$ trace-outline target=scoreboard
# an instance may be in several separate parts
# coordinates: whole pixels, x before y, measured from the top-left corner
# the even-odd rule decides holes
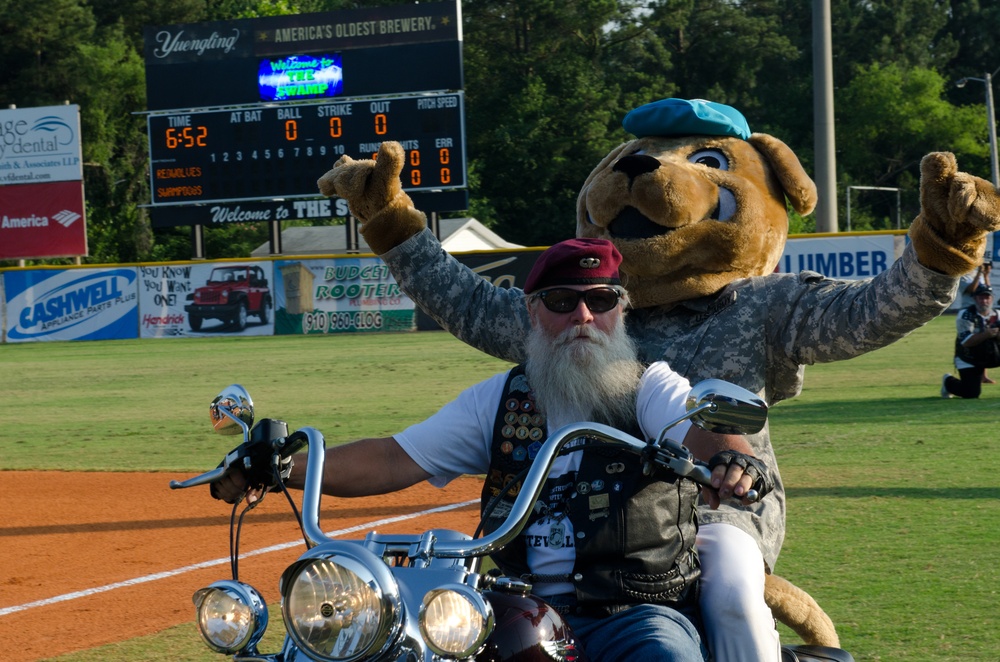
[[[404,188],[411,191],[464,188],[466,175],[464,135],[464,95],[457,92],[352,100],[328,99],[318,103],[266,104],[236,108],[150,114],[147,119],[149,143],[152,201],[155,205],[287,197],[317,197],[317,180],[343,154],[358,159],[375,157],[381,142],[392,139],[401,143],[407,156],[401,176]]]
[[[312,13],[148,27],[144,29],[147,99],[147,121],[152,208],[162,211],[181,204],[201,208],[210,204],[320,197],[316,182],[343,154],[358,159],[373,158],[384,140],[400,141],[407,157],[401,176],[404,190],[450,199],[445,193],[467,188],[460,0],[447,0]]]

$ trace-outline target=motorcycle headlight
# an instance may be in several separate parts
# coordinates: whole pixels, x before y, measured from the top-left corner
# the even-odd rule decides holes
[[[268,620],[266,604],[262,596],[250,586],[236,581],[225,580],[217,582],[196,592],[192,598],[196,608],[198,626],[202,637],[208,646],[217,652],[228,654],[254,650],[264,633]]]
[[[463,585],[458,584],[430,590],[424,597],[419,616],[420,630],[429,648],[440,656],[455,658],[467,658],[477,653],[493,629],[495,620],[492,608],[480,594]]]
[[[299,646],[318,659],[336,662],[347,662],[376,655],[389,645],[390,634],[398,630],[402,609],[395,580],[377,556],[360,548],[349,553],[325,552],[320,557],[300,560],[285,572],[282,578],[282,611],[288,633]]]

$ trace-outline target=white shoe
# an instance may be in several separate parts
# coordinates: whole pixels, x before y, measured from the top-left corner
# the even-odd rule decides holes
[[[942,398],[948,399],[952,397],[952,394],[948,391],[946,387],[946,383],[947,379],[952,376],[948,373],[945,373],[942,378],[942,383],[940,393]]]

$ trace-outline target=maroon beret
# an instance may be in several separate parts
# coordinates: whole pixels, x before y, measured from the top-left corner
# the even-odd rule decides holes
[[[617,285],[621,284],[618,268],[622,260],[622,256],[610,241],[604,239],[586,238],[574,238],[555,244],[540,254],[527,278],[524,288],[525,293],[529,294],[545,288],[564,285],[585,285],[594,284]]]

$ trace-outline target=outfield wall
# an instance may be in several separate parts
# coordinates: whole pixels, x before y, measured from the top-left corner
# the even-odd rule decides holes
[[[373,256],[335,255],[257,260],[223,260],[212,262],[152,263],[98,267],[41,267],[8,269],[0,272],[3,342],[193,337],[223,335],[285,335],[399,331],[435,328],[434,324],[403,294],[380,259]],[[900,256],[907,238],[898,232],[790,236],[778,265],[777,272],[817,271],[832,278],[857,279],[878,275]],[[245,265],[261,267],[272,306],[266,320],[252,314],[241,332],[223,320],[209,318],[193,326],[187,308],[197,287],[205,285],[214,267]],[[521,287],[541,247],[520,249],[459,253],[454,256],[492,282],[505,287]]]

